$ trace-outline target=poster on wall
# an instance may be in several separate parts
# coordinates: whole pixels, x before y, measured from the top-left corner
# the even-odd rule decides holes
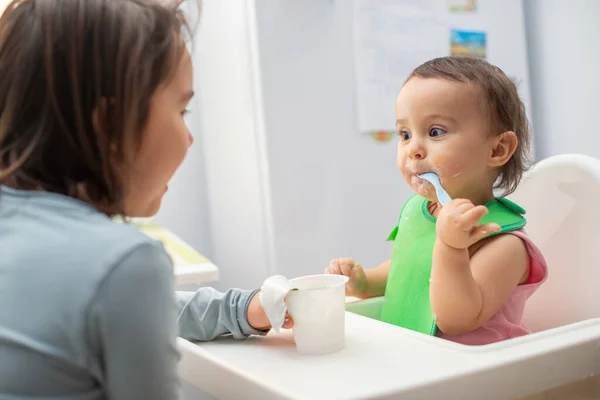
[[[374,141],[381,143],[386,143],[390,141],[394,136],[396,132],[394,131],[396,130],[391,130],[386,131],[382,130],[380,131],[373,131],[368,133]]]
[[[449,27],[445,18],[448,13],[443,2],[432,0],[355,0],[353,14],[355,71],[358,124],[360,133],[378,143],[388,143],[395,135],[395,99],[404,82],[412,70],[420,64],[429,59],[449,54],[448,39]]]
[[[477,11],[477,0],[447,0],[448,6],[448,12],[458,14],[463,13],[473,13]]]
[[[451,29],[450,34],[450,39],[451,55],[467,55],[477,57],[486,58],[487,35],[485,32]]]

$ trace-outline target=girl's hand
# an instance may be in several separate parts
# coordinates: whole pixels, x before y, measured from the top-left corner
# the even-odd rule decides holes
[[[485,206],[475,206],[471,201],[464,199],[456,199],[451,202],[443,206],[438,217],[436,227],[438,239],[448,246],[457,249],[466,249],[475,243],[485,238],[491,233],[500,231],[500,225],[493,223],[478,226],[479,221],[489,212]]]
[[[346,296],[363,297],[367,292],[367,285],[368,281],[363,267],[351,258],[341,258],[332,260],[329,266],[325,270],[325,274],[334,274],[343,275],[349,277],[349,280],[346,285]]]
[[[247,312],[247,320],[251,327],[259,331],[265,331],[271,328],[271,324],[260,302],[259,292],[257,292],[251,300]],[[293,321],[289,315],[290,314],[286,314],[285,323],[284,321],[283,328],[286,329],[291,329],[293,326]]]

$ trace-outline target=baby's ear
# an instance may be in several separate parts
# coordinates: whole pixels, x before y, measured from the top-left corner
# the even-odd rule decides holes
[[[488,165],[491,167],[501,167],[507,163],[515,152],[518,145],[518,138],[514,131],[506,131],[493,138],[493,146],[491,150]]]

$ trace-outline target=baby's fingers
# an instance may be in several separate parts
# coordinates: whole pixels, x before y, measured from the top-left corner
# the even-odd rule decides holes
[[[346,264],[341,264],[340,267],[342,274],[346,276],[351,277],[352,273],[356,266],[354,263],[350,264],[348,263],[344,263]]]
[[[485,224],[477,227],[471,234],[471,238],[474,243],[485,238],[491,233],[500,232],[501,229],[499,225],[495,223],[491,223],[489,224]]]
[[[468,231],[472,229],[476,226],[483,216],[484,216],[488,213],[488,209],[484,206],[477,206],[465,212],[461,217],[461,225],[464,230]]]
[[[341,275],[342,273],[339,264],[331,264],[325,269],[324,273],[327,274],[334,274]]]
[[[332,271],[327,273],[338,274],[343,275],[350,276],[354,267],[355,267],[355,263],[353,259],[349,258],[342,258],[336,259],[331,261],[330,266],[326,270]]]

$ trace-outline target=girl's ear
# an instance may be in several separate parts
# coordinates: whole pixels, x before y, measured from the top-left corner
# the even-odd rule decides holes
[[[105,97],[101,97],[94,109],[92,115],[92,123],[94,131],[97,135],[106,135],[106,130],[109,129],[105,121],[106,121],[108,110],[112,103],[111,99]],[[115,152],[117,151],[117,143],[110,143],[110,149]]]

